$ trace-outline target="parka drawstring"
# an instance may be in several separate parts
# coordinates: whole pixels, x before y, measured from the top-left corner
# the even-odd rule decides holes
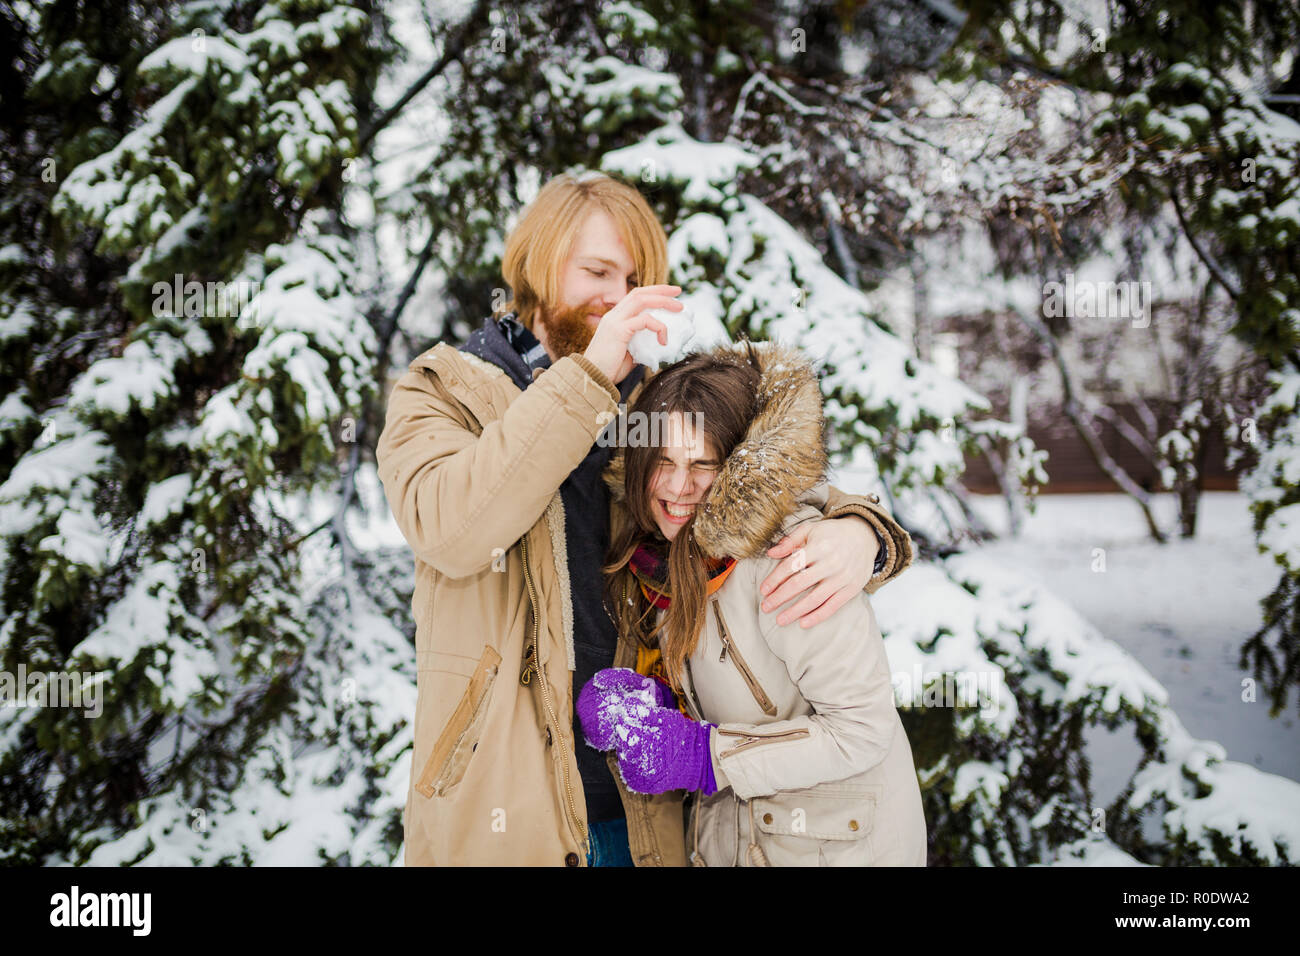
[[[693,838],[691,860],[692,866],[705,866],[707,865],[699,851],[699,835],[701,808],[700,805],[701,796],[697,793],[693,799],[692,811],[694,816]]]
[[[753,801],[748,801],[750,824],[750,841],[748,849],[748,856],[751,866],[757,866],[766,867],[770,865],[765,853],[755,840],[754,831],[755,827]]]

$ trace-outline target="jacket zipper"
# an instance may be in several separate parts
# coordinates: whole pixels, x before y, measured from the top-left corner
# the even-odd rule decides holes
[[[730,650],[732,662],[739,672],[755,699],[766,715],[773,716],[777,713],[777,709],[757,680],[740,653],[736,645],[731,639],[716,598],[711,602],[718,625],[723,648],[719,661],[723,660]]]
[[[526,534],[520,539],[525,580],[533,613],[533,662],[532,671],[536,673],[548,717],[555,728],[554,738],[559,744],[562,757],[562,769],[566,795],[571,818],[582,836],[584,853],[590,852],[586,828],[577,813],[570,781],[564,737],[560,727],[550,698],[544,671],[540,666],[539,645],[540,621],[537,604],[535,587],[532,577],[528,559],[527,538]],[[525,678],[528,674],[527,668],[521,678],[522,683],[529,683]]]
[[[703,709],[695,695],[695,684],[689,656],[684,661],[687,677],[687,684],[685,696],[689,709],[694,713],[692,715],[696,721],[701,723],[705,722],[703,716]]]
[[[719,753],[720,759],[742,752],[753,747],[778,742],[804,738],[810,736],[810,732],[804,728],[767,733],[757,730],[741,731],[718,728],[717,732],[722,735],[737,736],[746,738],[743,742],[728,750]]]

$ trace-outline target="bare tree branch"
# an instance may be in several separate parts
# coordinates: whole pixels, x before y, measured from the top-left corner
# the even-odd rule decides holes
[[[460,59],[472,35],[487,23],[489,6],[486,0],[478,0],[468,18],[447,39],[441,56],[398,100],[395,104],[381,114],[362,132],[357,151],[360,155],[379,132],[395,118],[407,104],[452,62]]]
[[[420,277],[434,254],[438,233],[435,229],[430,235],[417,260],[416,265],[400,293],[394,306],[378,327],[379,353],[376,364],[382,374],[386,373],[391,340],[396,330],[400,316],[417,288]]]
[[[1240,298],[1240,291],[1225,274],[1219,265],[1202,247],[1193,233],[1184,212],[1178,196],[1176,187],[1171,184],[1170,195],[1178,220],[1189,243],[1215,279],[1225,290],[1235,302]]]
[[[1134,393],[1130,397],[1130,402],[1140,418],[1147,433],[1148,438],[1153,442],[1159,438],[1159,426],[1157,417],[1148,403],[1142,395]]]
[[[1157,457],[1157,452],[1152,442],[1140,432],[1119,413],[1103,402],[1089,407],[1089,413],[1106,421],[1139,452],[1145,456],[1154,464]]]
[[[1064,398],[1064,410],[1100,468],[1125,492],[1135,500],[1141,509],[1152,537],[1159,543],[1164,543],[1167,539],[1155,519],[1151,509],[1152,497],[1109,455],[1089,421],[1084,416],[1086,409],[1081,405],[1073,378],[1056,339],[1041,321],[1020,309],[1014,309],[1014,313],[1048,348],[1060,374]]]
[[[832,249],[840,265],[844,280],[855,290],[861,289],[858,273],[858,266],[850,251],[842,228],[835,211],[835,202],[832,194],[828,188],[822,192],[823,211]]]

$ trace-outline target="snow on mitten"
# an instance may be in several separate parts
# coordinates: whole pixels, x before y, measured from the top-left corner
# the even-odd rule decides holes
[[[638,720],[649,714],[649,709],[660,706],[661,698],[655,680],[627,668],[607,668],[596,672],[583,688],[574,705],[588,743],[598,750],[611,750],[615,745],[615,727],[630,720]]]
[[[619,771],[629,789],[637,793],[656,794],[678,789],[699,790],[706,796],[717,791],[716,779],[713,772],[710,745],[713,724],[695,722],[674,709],[655,706],[645,717],[638,712],[615,728]]]

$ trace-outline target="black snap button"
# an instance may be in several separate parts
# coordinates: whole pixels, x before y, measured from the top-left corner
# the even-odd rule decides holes
[[[575,867],[579,865],[579,859],[577,853],[569,852],[565,858],[565,865],[571,867]]]

